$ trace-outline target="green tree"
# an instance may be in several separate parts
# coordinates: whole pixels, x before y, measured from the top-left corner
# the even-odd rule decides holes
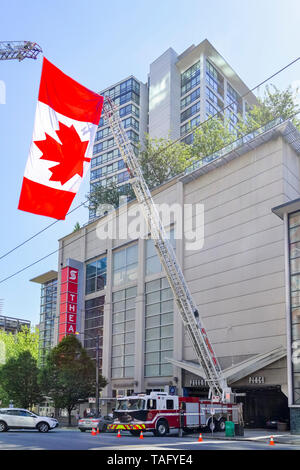
[[[191,158],[191,150],[190,146],[181,142],[174,142],[170,139],[158,138],[151,138],[148,134],[145,137],[145,146],[139,152],[138,158],[143,175],[150,189],[151,189],[165,182],[169,179],[183,172],[186,167],[192,163]]]
[[[95,394],[95,362],[90,358],[78,339],[73,335],[67,336],[55,347],[48,354],[45,367],[41,370],[40,377],[40,384],[44,394],[48,396],[53,400],[55,408],[62,408],[67,409],[69,418],[69,426],[71,423],[71,413],[77,404],[79,400],[85,400],[90,396]],[[99,386],[104,387],[107,383],[105,379],[99,373]]]
[[[30,408],[35,404],[40,402],[42,398],[39,385],[38,384],[38,369],[36,360],[28,350],[20,353],[17,357],[11,357],[0,369],[0,378],[1,386],[6,396],[6,400],[4,399],[5,404],[8,405],[8,400],[13,400],[14,406],[18,406],[24,408]]]
[[[118,187],[116,183],[111,182],[105,187],[100,184],[95,185],[92,191],[86,196],[88,201],[88,207],[93,210],[99,209],[99,206],[102,205],[103,212],[108,211],[110,207],[118,208],[119,204],[119,200],[122,195],[127,196],[127,199],[130,200],[134,198],[134,193],[131,185],[125,185],[125,187]]]
[[[174,143],[169,139],[158,139],[152,138],[148,135],[145,135],[145,145],[143,149],[140,146],[138,158],[144,178],[151,189],[163,183],[170,178],[182,172],[187,167],[187,160],[191,165],[191,153],[188,145],[181,143]],[[105,187],[99,184],[94,186],[93,190],[87,195],[88,203],[88,208],[96,210],[101,205],[107,205],[115,207],[119,207],[119,200],[122,195],[127,196],[128,202],[136,197],[131,185],[127,184],[119,187],[116,183],[112,182]]]
[[[79,222],[76,222],[76,224],[74,226],[73,232],[75,232],[79,231],[81,227]]]
[[[13,357],[17,358],[19,354],[28,350],[37,361],[38,357],[39,337],[39,332],[38,328],[30,329],[24,325],[20,331],[14,334],[12,333],[8,333],[0,329],[0,341],[1,349],[0,362],[4,362]]]
[[[21,330],[15,334],[6,332],[0,329],[0,366],[6,363],[9,359],[14,358],[16,359],[22,353],[28,351],[36,361],[38,356],[39,332],[37,328],[33,329],[29,329],[28,327],[24,326]],[[9,404],[9,397],[2,385],[0,380],[0,399],[3,404]]]
[[[285,90],[281,91],[274,85],[270,85],[265,87],[263,98],[258,98],[258,104],[249,109],[245,121],[240,118],[238,127],[241,134],[249,133],[275,119],[281,117],[286,120],[290,118],[294,125],[300,130],[300,119],[294,115],[300,111],[299,107],[295,101],[293,91],[291,87],[286,88]]]
[[[193,134],[194,137],[191,146],[191,160],[200,160],[207,156],[208,156],[219,150],[225,146],[233,142],[237,138],[236,135],[229,130],[228,121],[225,121],[218,117],[214,117],[204,122],[200,127],[195,128]]]

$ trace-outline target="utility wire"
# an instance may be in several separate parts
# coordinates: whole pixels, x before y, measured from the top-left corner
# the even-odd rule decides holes
[[[45,231],[50,228],[54,225],[59,222],[61,222],[61,220],[55,220],[55,221],[48,225],[44,228],[27,239],[15,247],[4,254],[0,256],[0,260],[1,260],[6,257],[13,252],[27,243]],[[82,203],[67,213],[66,216],[70,215],[72,213],[78,209],[86,203],[88,201],[83,201]]]
[[[177,139],[173,141],[162,149],[157,152],[156,156],[163,152],[176,143],[180,141],[186,136],[192,133],[203,125],[211,120],[216,118],[217,116],[221,114],[234,103],[237,101],[233,100],[230,103],[222,108],[216,113],[200,123],[192,127],[192,129],[188,131]],[[300,59],[300,56],[299,56],[291,62],[276,72],[266,79],[264,80],[241,96],[241,100],[247,96],[255,90],[260,87],[273,78],[291,66],[295,63]]]
[[[179,138],[173,141],[162,149],[161,149],[154,155],[157,156],[164,152],[173,145],[183,139],[188,134],[192,133],[206,123],[215,118],[229,107],[236,101],[232,100],[227,106],[225,106],[216,113],[192,128],[192,130],[187,132]],[[291,66],[299,60],[300,56],[299,56],[288,64],[261,82],[257,85],[241,96],[242,99],[267,82]],[[16,250],[30,241],[34,238],[48,229],[61,220],[56,220],[46,227],[15,247],[4,254],[5,255],[0,256],[0,260],[4,258]],[[85,201],[71,211],[66,214],[69,215],[80,207],[88,201]],[[4,280],[0,282],[4,282],[5,278]],[[50,253],[52,254],[56,252]]]
[[[33,266],[46,259],[56,253],[58,253],[73,243],[77,242],[79,240],[84,237],[89,235],[97,230],[97,225],[96,227],[86,233],[84,233],[68,243],[62,245],[62,246],[48,254],[19,270],[5,278],[1,280],[0,279],[0,284],[1,284]],[[299,112],[295,114],[294,114],[281,123],[275,125],[269,129],[265,130],[267,132],[273,128],[278,127],[276,126],[281,125],[285,122],[286,122],[297,114],[299,114]],[[294,132],[294,130],[292,130],[285,134],[283,135],[286,137]],[[246,143],[252,143],[250,142],[256,138],[252,137],[254,138],[250,140]],[[227,145],[222,148],[225,148],[229,145]],[[263,128],[267,123],[262,126]],[[236,140],[236,141],[240,140],[240,138]],[[247,135],[249,134],[244,134]]]

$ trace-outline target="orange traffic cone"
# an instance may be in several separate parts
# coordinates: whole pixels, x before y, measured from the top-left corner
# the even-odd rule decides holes
[[[92,430],[91,435],[94,436],[96,435],[96,432],[94,428],[92,428]]]
[[[120,438],[121,437],[120,428],[118,431],[117,437]]]
[[[143,434],[143,433],[141,430],[139,439],[144,439]]]
[[[101,433],[100,432],[98,427],[97,430],[97,434]]]
[[[200,434],[199,437],[198,442],[202,442],[203,441],[202,436],[202,434]]]
[[[271,436],[269,444],[270,446],[274,446],[275,445],[274,441],[273,436]]]

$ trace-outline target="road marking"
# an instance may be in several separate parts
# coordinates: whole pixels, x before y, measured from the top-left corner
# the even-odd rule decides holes
[[[251,437],[247,438],[247,439],[255,441],[255,440],[266,439],[270,439],[271,437],[271,435],[263,435],[265,436]],[[279,435],[273,434],[272,437],[283,437],[286,435]]]
[[[232,443],[237,441],[233,441],[223,440],[225,441],[217,440],[213,440],[209,439],[200,443],[196,441],[187,442],[185,441],[174,443],[154,444],[148,446],[143,444],[139,445],[138,444],[134,445],[127,445],[115,447],[116,446],[106,447],[102,447],[92,448],[88,450],[125,450],[129,449],[134,450],[158,450],[156,449],[165,450],[171,450],[169,449],[175,446],[192,445],[198,445],[199,447],[203,444],[215,444]]]
[[[133,450],[156,450],[159,448],[156,446],[144,446],[132,445],[128,445],[128,446],[108,447],[104,447],[90,448],[89,450]],[[159,447],[160,450],[170,450],[170,447]]]
[[[41,450],[46,450],[43,448],[41,448],[33,446],[26,446],[14,444],[9,444],[3,442],[3,441],[1,442],[0,443],[0,449],[3,450]]]

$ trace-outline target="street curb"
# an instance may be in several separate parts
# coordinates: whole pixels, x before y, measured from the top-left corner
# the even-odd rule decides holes
[[[254,443],[255,442],[268,442],[271,437],[265,437],[261,439],[248,437],[237,437],[215,436],[207,435],[203,434],[203,443],[207,440],[213,440],[242,441],[246,441]],[[289,437],[285,438],[279,438],[273,437],[274,442],[279,444],[283,444],[296,445],[300,446],[300,439],[290,439]],[[75,427],[59,427],[55,429],[59,429],[65,431],[78,432],[78,429]],[[190,439],[195,437],[195,434],[189,434],[182,437]]]

